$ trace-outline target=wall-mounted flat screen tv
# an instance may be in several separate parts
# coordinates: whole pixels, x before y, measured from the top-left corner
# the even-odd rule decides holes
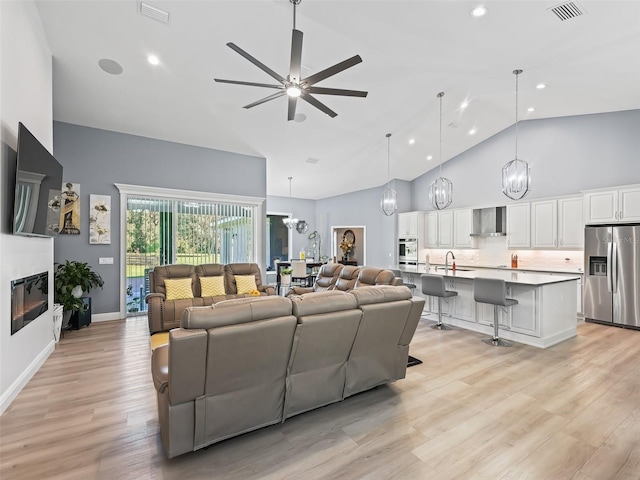
[[[13,233],[19,235],[48,237],[57,236],[59,230],[60,216],[60,197],[63,174],[63,167],[20,121],[18,131],[16,180],[14,204],[14,212]]]

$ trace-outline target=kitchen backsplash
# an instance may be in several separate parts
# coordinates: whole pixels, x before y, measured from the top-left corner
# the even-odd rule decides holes
[[[430,263],[444,264],[447,251],[453,251],[458,265],[467,265],[490,266],[495,267],[500,265],[511,266],[511,254],[518,254],[518,268],[583,268],[584,254],[582,250],[573,251],[565,250],[549,250],[507,249],[506,242],[506,237],[488,237],[478,239],[478,249],[424,249],[419,252],[419,262],[423,264],[428,254]]]

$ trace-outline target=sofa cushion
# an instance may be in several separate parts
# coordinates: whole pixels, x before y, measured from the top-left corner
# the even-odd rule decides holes
[[[356,298],[358,306],[372,304],[381,303],[404,300],[408,300],[412,298],[412,293],[408,287],[398,286],[381,285],[379,286],[367,286],[351,290],[349,293]]]
[[[344,266],[340,271],[339,275],[335,283],[334,289],[339,290],[345,292],[352,290],[355,286],[360,267],[352,266]]]
[[[314,315],[323,313],[334,312],[353,309],[357,309],[357,303],[354,297],[345,292],[337,291],[325,291],[323,292],[312,292],[290,297],[292,305],[292,312],[297,317],[301,317],[307,315]]]
[[[151,292],[156,293],[166,294],[165,279],[173,279],[190,277],[192,280],[192,288],[195,288],[197,276],[193,265],[177,264],[172,265],[156,266],[153,271],[153,280],[150,284]],[[194,296],[198,296],[196,291],[194,289]]]
[[[165,279],[164,284],[166,290],[165,297],[165,301],[184,299],[194,298],[192,287],[192,278],[190,277],[185,278]]]
[[[235,280],[236,284],[237,294],[250,294],[258,289],[256,283],[254,275],[234,275]]]
[[[207,307],[192,307],[186,308],[181,317],[181,327],[187,329],[206,329],[228,325],[251,322],[275,317],[291,315],[292,308],[290,300],[277,296],[265,296],[263,297],[251,297],[222,301]]]
[[[222,296],[226,294],[225,289],[224,280],[224,276],[212,276],[210,277],[200,277],[200,282],[201,296],[205,297],[209,297]]]
[[[381,285],[394,285],[395,281],[395,276],[392,271],[373,267],[362,267],[359,273],[355,284],[355,288],[359,288],[364,286]]]

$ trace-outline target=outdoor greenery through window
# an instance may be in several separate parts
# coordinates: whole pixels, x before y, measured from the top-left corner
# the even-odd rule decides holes
[[[158,265],[175,264],[190,264],[254,262],[254,224],[256,213],[255,205],[234,204],[128,195],[126,213],[126,307],[129,314],[146,311],[144,298],[149,291],[148,280],[148,272]]]

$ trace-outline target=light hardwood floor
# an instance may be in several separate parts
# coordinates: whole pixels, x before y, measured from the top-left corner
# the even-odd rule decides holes
[[[431,320],[421,320],[410,351],[425,363],[408,369],[407,378],[271,426],[171,460],[164,458],[159,441],[155,394],[149,368],[150,357],[146,319],[141,317],[124,321],[97,323],[66,335],[57,348],[0,419],[0,479],[71,479],[435,479],[636,480],[640,478],[640,332],[592,324],[580,324],[577,337],[547,350],[516,344],[511,348],[493,348],[481,342],[482,335],[458,329],[442,332],[430,329]]]

